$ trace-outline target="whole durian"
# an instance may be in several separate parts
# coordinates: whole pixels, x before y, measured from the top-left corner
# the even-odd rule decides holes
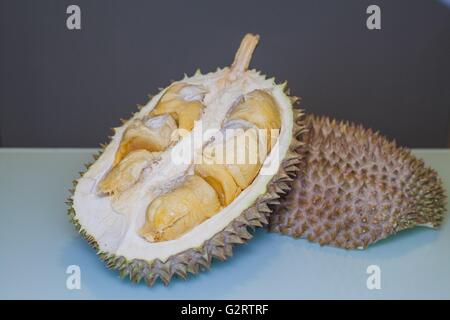
[[[105,260],[108,267],[119,270],[122,277],[129,276],[133,282],[144,281],[151,286],[159,277],[166,285],[175,274],[185,279],[189,273],[196,273],[209,267],[213,258],[224,260],[232,255],[232,245],[244,243],[252,237],[250,231],[267,223],[267,217],[280,194],[287,191],[300,159],[296,153],[302,143],[298,139],[302,130],[301,111],[292,107],[295,100],[286,94],[286,84],[279,85],[254,70],[247,70],[252,54],[259,40],[258,36],[246,34],[231,66],[207,74],[195,73],[171,84],[160,92],[120,127],[114,129],[114,135],[95,160],[74,184],[75,188],[69,200],[69,215],[78,230],[98,252],[101,259]],[[257,160],[249,160],[257,154]]]
[[[306,119],[306,131],[302,135],[303,146],[298,151],[302,156],[300,169],[290,191],[284,195],[270,217],[269,230],[299,238],[304,238],[322,245],[328,245],[350,249],[362,248],[405,229],[419,226],[438,227],[442,222],[445,212],[445,197],[442,184],[435,171],[426,167],[422,161],[416,158],[406,149],[396,147],[395,142],[389,141],[378,133],[367,130],[359,125],[308,115]]]

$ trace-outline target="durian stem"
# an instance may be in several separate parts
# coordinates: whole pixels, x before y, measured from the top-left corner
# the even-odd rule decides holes
[[[253,52],[258,44],[259,39],[259,35],[255,35],[248,33],[244,37],[241,42],[240,46],[235,56],[235,58],[230,70],[230,76],[234,77],[241,73],[245,72],[247,70],[252,57]]]

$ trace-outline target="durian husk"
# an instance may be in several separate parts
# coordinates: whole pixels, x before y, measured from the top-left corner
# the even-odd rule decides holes
[[[390,141],[378,133],[348,122],[341,122],[324,117],[309,115],[306,118],[306,128],[301,137],[303,143],[297,152],[303,155],[298,176],[293,182],[291,190],[280,199],[280,204],[275,207],[269,222],[269,230],[298,238],[304,238],[316,243],[349,249],[360,249],[405,229],[411,228],[418,225],[432,227],[440,226],[446,212],[446,198],[441,180],[433,169],[426,167],[423,161],[414,157],[408,149],[397,147],[395,141]]]
[[[287,153],[280,165],[278,172],[272,178],[266,187],[267,192],[259,196],[253,204],[243,211],[241,215],[229,223],[224,229],[208,240],[204,242],[202,246],[190,249],[170,257],[164,261],[157,259],[150,261],[139,259],[130,260],[125,257],[102,251],[94,237],[87,232],[78,221],[73,205],[73,196],[78,180],[73,180],[73,188],[69,190],[70,196],[67,201],[69,218],[77,230],[96,251],[98,256],[105,262],[107,267],[114,270],[118,270],[122,278],[128,277],[134,284],[143,281],[149,286],[153,286],[159,278],[166,286],[175,275],[183,279],[187,278],[189,274],[196,274],[203,270],[209,269],[213,259],[225,260],[233,255],[233,245],[243,244],[252,238],[252,232],[257,227],[262,227],[268,224],[268,218],[272,211],[272,207],[279,203],[278,199],[290,189],[290,185],[299,169],[299,165],[302,161],[299,152],[303,143],[301,137],[305,129],[303,111],[297,107],[293,107],[293,120],[292,139]],[[102,149],[94,157],[93,162],[85,165],[86,171],[80,173],[81,178],[95,160],[99,158],[107,144],[101,144]],[[297,100],[297,97],[290,97],[293,106]],[[285,93],[289,95],[288,88]]]

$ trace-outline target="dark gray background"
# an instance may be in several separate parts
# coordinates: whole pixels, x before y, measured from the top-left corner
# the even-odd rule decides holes
[[[119,118],[129,116],[136,104],[146,102],[146,93],[154,93],[158,87],[166,86],[171,79],[179,79],[185,73],[192,74],[198,66],[205,72],[230,63],[242,36],[247,32],[259,33],[262,38],[251,65],[280,80],[288,80],[293,93],[304,98],[302,104],[308,111],[363,123],[410,147],[446,147],[449,141],[450,77],[450,9],[437,1],[392,1],[331,0],[289,1],[199,1],[103,1],[81,0],[1,1],[0,57],[0,147],[93,147],[104,141],[110,132],[108,128],[119,124]],[[82,31],[69,31],[66,27],[66,9],[69,4],[78,4],[82,11]],[[378,4],[382,11],[382,31],[369,31],[366,27],[366,9],[369,4]]]

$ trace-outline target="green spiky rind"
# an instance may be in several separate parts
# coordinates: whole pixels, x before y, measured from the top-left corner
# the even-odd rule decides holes
[[[94,237],[87,232],[82,226],[76,216],[75,208],[74,210],[73,205],[73,197],[76,187],[78,183],[78,179],[72,181],[73,188],[69,189],[70,195],[66,202],[68,206],[68,214],[70,222],[74,225],[76,230],[89,244],[92,247],[97,251],[99,250],[99,246],[97,242]],[[92,164],[97,160],[102,153],[104,149],[102,146],[101,150],[93,155],[93,161],[84,165],[87,171]],[[79,172],[80,178],[83,176],[84,172]]]
[[[281,204],[277,206],[270,217],[269,230],[289,235],[298,238],[304,238],[322,245],[328,245],[350,249],[363,248],[402,230],[425,224],[437,227],[441,225],[446,211],[446,197],[442,183],[434,169],[426,167],[423,161],[413,156],[409,150],[397,147],[395,141],[389,141],[377,132],[346,122],[338,122],[325,117],[319,118],[309,115],[306,120],[308,134],[303,136],[305,143],[298,152],[304,155],[299,176],[293,183],[291,191],[281,199]]]
[[[75,210],[73,206],[73,196],[78,182],[89,169],[90,167],[103,153],[108,144],[112,141],[113,135],[108,137],[108,141],[105,143],[99,143],[100,149],[98,152],[94,153],[92,161],[84,164],[85,171],[79,172],[79,178],[72,181],[72,187],[69,191],[69,196],[65,203],[68,205],[68,214],[70,222],[73,224],[76,230],[89,244],[93,249],[99,252],[99,246],[94,236],[88,233],[88,231],[83,228],[76,216]],[[132,112],[131,116],[127,119],[120,118],[120,125],[123,126],[133,118],[137,112]],[[154,96],[149,94],[147,94],[148,100],[146,104],[152,100]],[[144,105],[137,104],[138,111],[142,109]],[[111,129],[115,135],[115,128],[111,128]]]
[[[299,98],[288,96],[293,106],[293,118],[292,140],[286,155],[283,160],[277,173],[268,183],[266,193],[260,195],[250,207],[243,211],[241,215],[228,224],[224,229],[208,240],[204,242],[202,246],[197,248],[192,248],[170,257],[165,262],[158,259],[149,262],[138,258],[130,260],[125,257],[102,251],[94,237],[83,228],[76,217],[76,213],[73,207],[73,196],[78,180],[73,181],[73,187],[70,191],[70,196],[67,202],[69,218],[77,230],[97,252],[98,256],[103,260],[108,268],[119,271],[121,278],[128,277],[134,284],[144,280],[148,286],[152,286],[159,278],[166,286],[175,275],[183,279],[187,278],[189,274],[196,274],[203,270],[209,269],[213,259],[225,260],[233,255],[233,246],[245,243],[252,238],[252,232],[255,228],[264,226],[268,224],[268,218],[281,195],[289,191],[291,183],[300,167],[302,156],[298,153],[303,144],[302,137],[305,131],[304,114],[302,110],[294,107]],[[94,156],[94,161],[86,166],[86,172],[92,163],[96,161],[102,154],[107,144],[103,144],[99,153]],[[81,177],[85,173],[79,173]],[[285,88],[285,93],[289,89]],[[150,101],[153,96],[149,96]],[[127,120],[123,120],[124,125]]]

